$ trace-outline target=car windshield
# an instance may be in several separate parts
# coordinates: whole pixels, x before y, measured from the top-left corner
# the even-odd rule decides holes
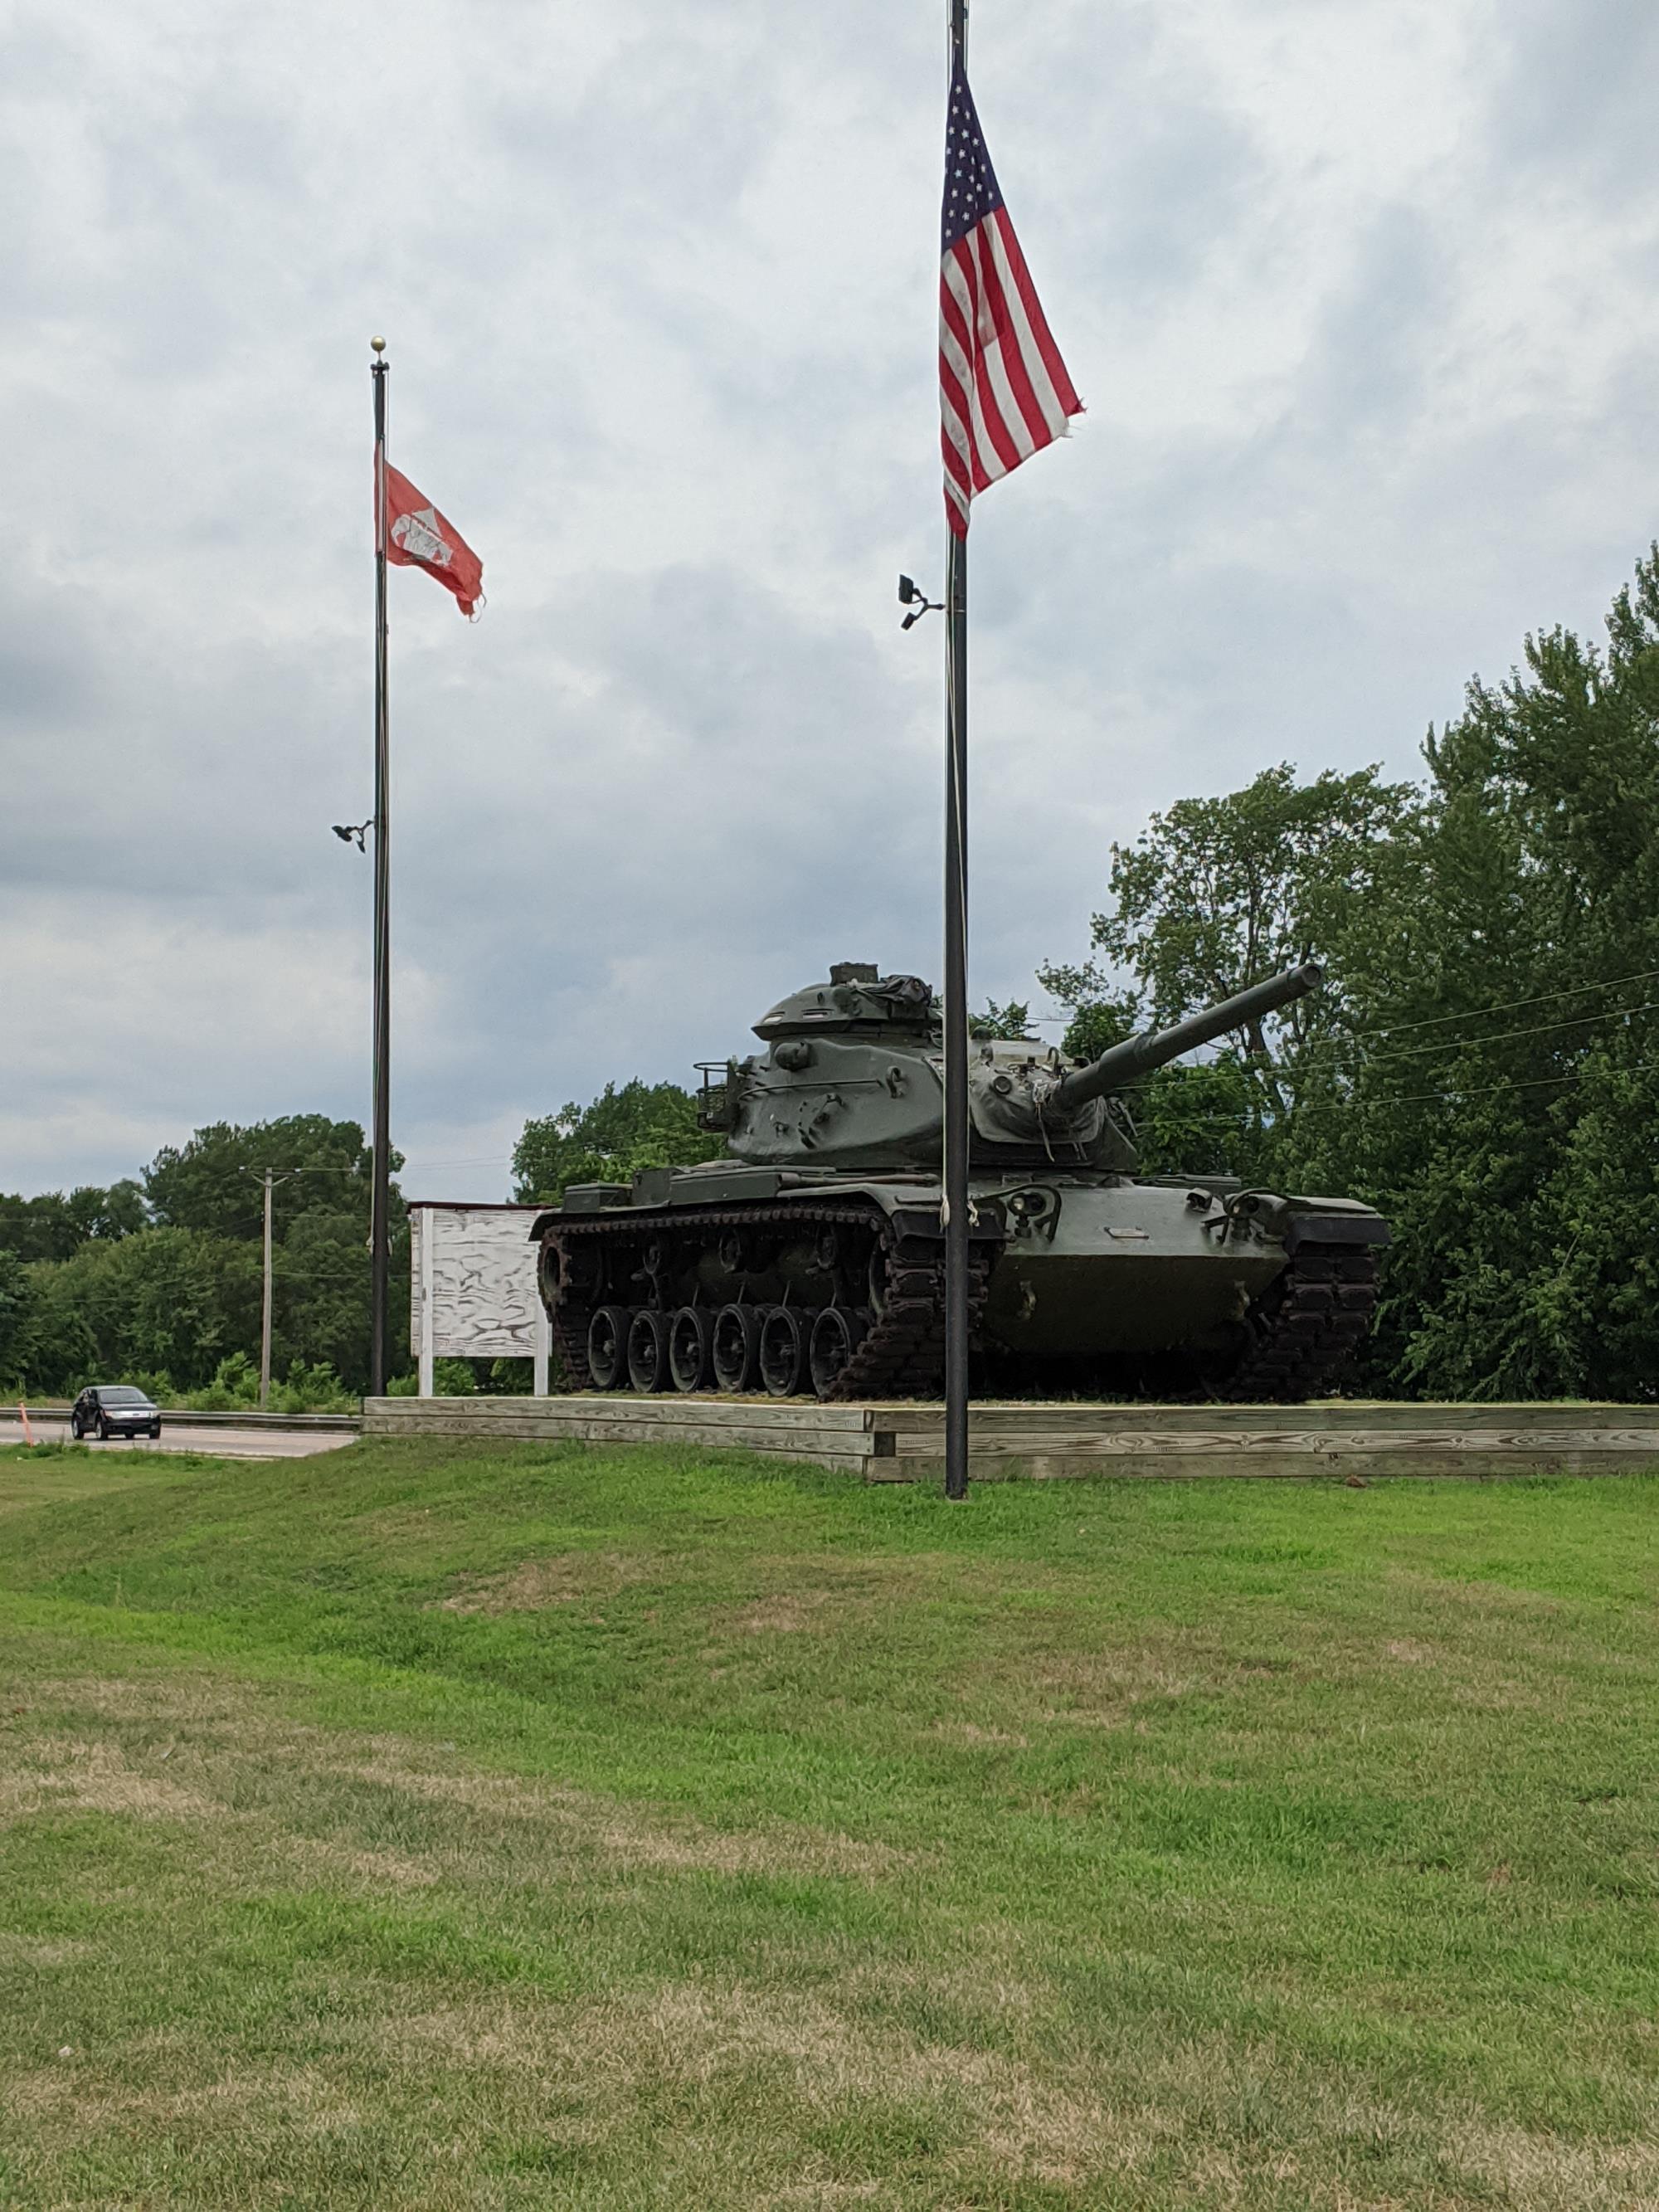
[[[99,1403],[108,1408],[128,1407],[148,1407],[151,1403],[145,1395],[135,1388],[128,1386],[113,1386],[100,1389],[98,1393]]]

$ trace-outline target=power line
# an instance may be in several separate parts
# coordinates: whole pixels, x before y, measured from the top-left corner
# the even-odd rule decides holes
[[[1362,1066],[1401,1059],[1427,1056],[1441,1050],[1510,1042],[1659,1010],[1659,1000],[1482,1036],[1449,1038],[1394,1052],[1353,1054],[1349,1048],[1370,1037],[1407,1033],[1452,1022],[1469,1022],[1496,1014],[1554,1002],[1562,998],[1615,989],[1659,976],[1659,969],[1640,971],[1602,983],[1577,986],[1510,1002],[1500,1002],[1410,1023],[1384,1025],[1353,1034],[1350,1039],[1313,1039],[1302,1054],[1280,1065],[1248,1056],[1232,1065],[1293,1077],[1307,1068],[1349,1060]],[[1045,1022],[1060,1020],[1060,1017],[1043,1017]]]
[[[1511,1012],[1571,996],[1620,988],[1632,983],[1650,981],[1659,975],[1659,969],[1637,972],[1604,982],[1569,987],[1529,998],[1486,1006],[1408,1023],[1389,1024],[1354,1034],[1356,1042],[1368,1036],[1396,1034],[1451,1022],[1476,1018],[1482,1015]]]
[[[1395,1094],[1376,1098],[1316,1098],[1303,1103],[1312,1108],[1340,1106],[1351,1110],[1358,1106],[1386,1105],[1466,1098],[1571,1084],[1580,1080],[1577,1070],[1566,1075],[1473,1087],[1458,1087],[1419,1094]]]
[[[1563,1076],[1470,1087],[1462,1086],[1418,1094],[1389,1094],[1374,1097],[1317,1097],[1297,1102],[1286,1110],[1283,1119],[1287,1123],[1298,1113],[1336,1107],[1351,1111],[1356,1109],[1452,1100],[1568,1085],[1580,1080],[1577,1071]],[[1180,1115],[1176,1118],[1186,1126],[1199,1123],[1231,1128],[1249,1134],[1240,1118],[1224,1114]]]
[[[1392,1060],[1425,1056],[1445,1050],[1476,1047],[1536,1036],[1659,1010],[1659,1000],[1604,1011],[1601,1012],[1474,1037],[1457,1037],[1397,1051],[1364,1054],[1358,1064],[1369,1066]],[[1310,1063],[1305,1059],[1286,1063],[1285,1073],[1293,1073]],[[1312,1052],[1320,1051],[1322,1040],[1311,1046]],[[1345,1057],[1339,1046],[1336,1057]],[[1369,1034],[1388,1034],[1381,1030]]]
[[[1531,1006],[1553,1002],[1563,997],[1589,995],[1659,978],[1659,969],[1635,972],[1601,982],[1568,987],[1516,1000],[1490,1003],[1409,1022],[1384,1024],[1353,1033],[1350,1041],[1358,1042],[1373,1036],[1400,1034],[1447,1024],[1475,1020],[1484,1016],[1523,1010]],[[1080,1009],[1070,1014],[1030,1017],[1034,1023],[1049,1026],[1078,1019]]]

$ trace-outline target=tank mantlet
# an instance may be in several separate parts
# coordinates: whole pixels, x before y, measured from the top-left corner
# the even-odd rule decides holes
[[[973,1048],[968,1074],[974,1154],[979,1159],[1006,1165],[1081,1164],[1111,1172],[1128,1173],[1136,1166],[1133,1121],[1120,1105],[1097,1096],[1070,1108],[1058,1103],[1060,1088],[1073,1066],[1056,1051],[1020,1042],[983,1042]]]

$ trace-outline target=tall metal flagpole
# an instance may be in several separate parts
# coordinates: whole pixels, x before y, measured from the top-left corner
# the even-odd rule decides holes
[[[389,1237],[390,904],[389,900],[389,757],[386,444],[387,363],[384,356],[384,339],[372,338],[375,479],[375,724],[373,1041],[373,1169],[370,1231],[371,1295],[370,1395],[385,1395],[387,1377]]]
[[[944,1202],[945,1243],[945,1495],[959,1500],[967,1495],[969,1463],[969,1028],[967,981],[968,890],[967,690],[967,539],[951,532],[948,536],[946,596],[947,665],[947,765],[945,871],[944,1084],[945,1092]],[[969,0],[951,0],[951,56],[966,63]]]

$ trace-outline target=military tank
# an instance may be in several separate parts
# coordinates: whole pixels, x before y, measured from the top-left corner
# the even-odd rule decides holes
[[[627,1183],[577,1184],[533,1224],[542,1295],[566,1370],[578,1389],[813,1394],[825,1401],[937,1395],[943,1383],[945,1273],[939,1198],[944,1061],[939,1006],[925,981],[853,962],[775,1004],[755,1026],[763,1052],[702,1066],[701,1126],[725,1139],[725,1156],[685,1169],[646,1169]],[[1385,1222],[1355,1200],[1247,1188],[1234,1177],[1140,1176],[1125,1091],[1152,1071],[1320,988],[1322,971],[1310,961],[1165,1029],[1130,1037],[1090,1062],[1073,1062],[1033,1039],[974,1038],[970,1054],[970,1314],[980,1385],[1264,1401],[1298,1401],[1331,1389],[1369,1328]]]

